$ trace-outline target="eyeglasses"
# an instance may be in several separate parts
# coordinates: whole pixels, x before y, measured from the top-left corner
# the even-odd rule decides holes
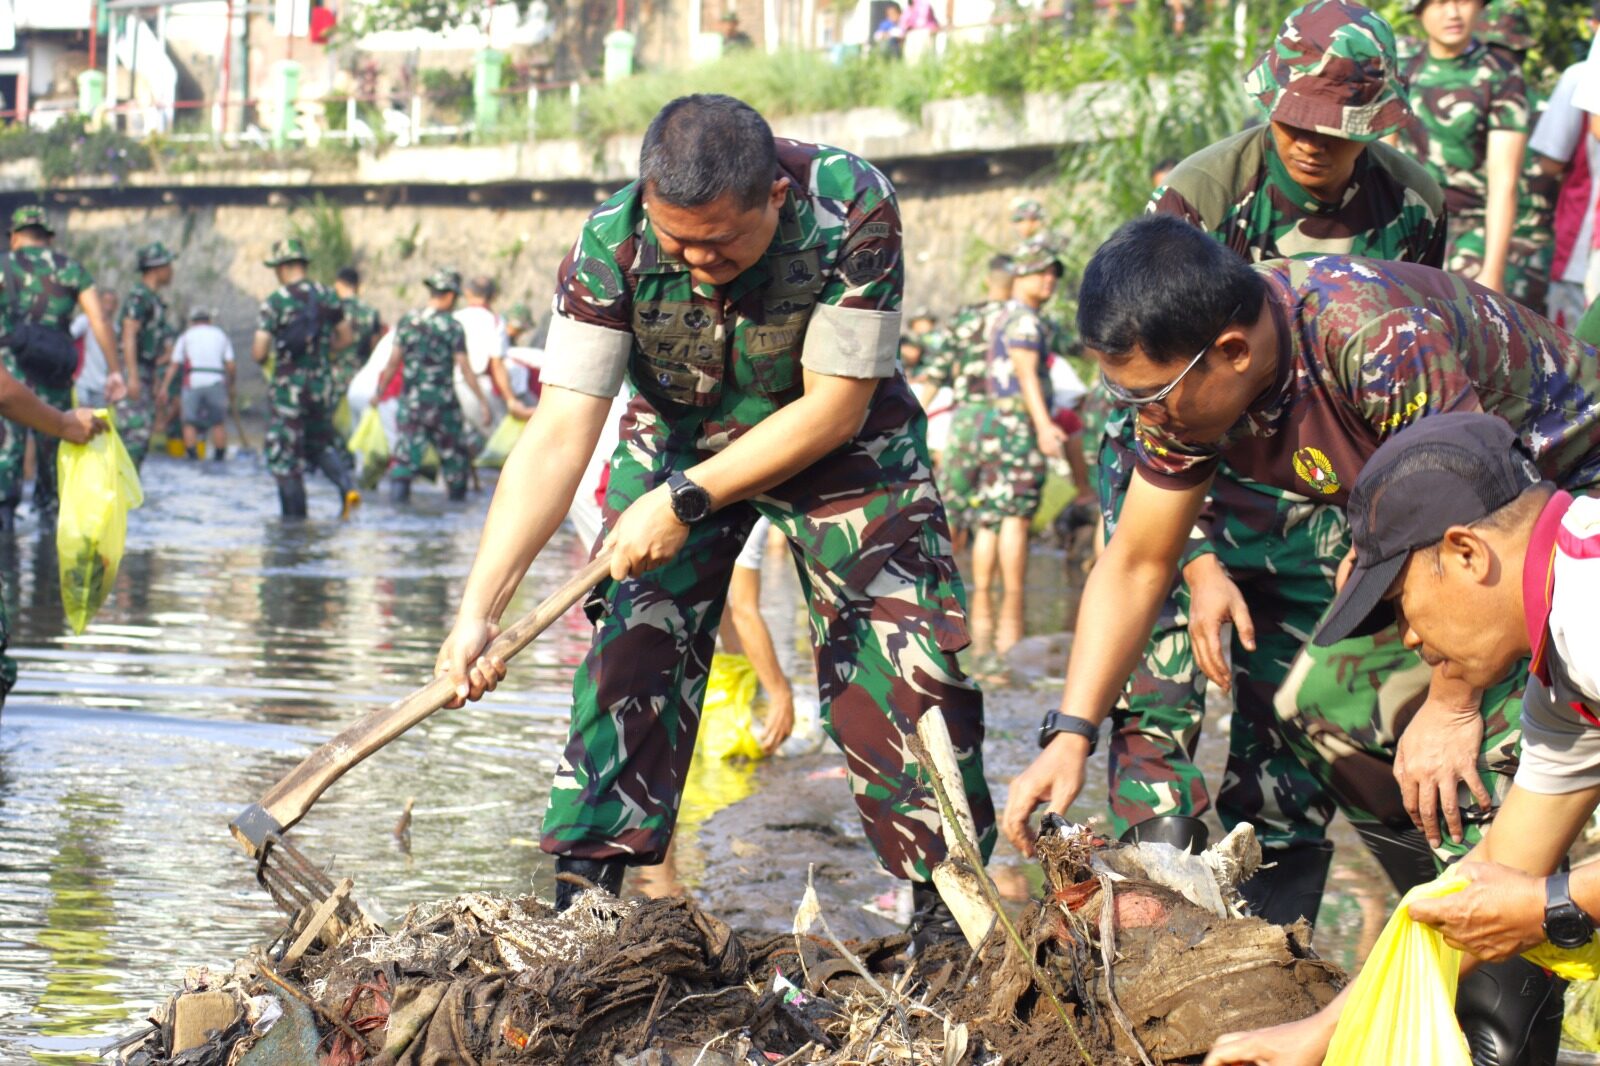
[[[1114,402],[1121,406],[1139,409],[1161,404],[1228,329],[1242,309],[1241,302],[1229,314],[1215,336],[1202,347],[1174,379],[1154,392],[1146,394],[1126,389],[1112,382],[1101,369],[1101,383]],[[1157,410],[1166,411],[1163,406]]]

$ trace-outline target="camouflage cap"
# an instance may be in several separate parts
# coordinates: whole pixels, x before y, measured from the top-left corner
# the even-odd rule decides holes
[[[1043,220],[1045,216],[1042,204],[1036,199],[1024,197],[1019,197],[1012,202],[1011,221],[1016,222],[1027,220]]]
[[[1315,0],[1288,15],[1277,39],[1246,78],[1246,89],[1270,120],[1354,141],[1369,142],[1384,137],[1410,122],[1412,113],[1396,73],[1396,44],[1392,28],[1378,13],[1347,0]]]
[[[1507,0],[1490,4],[1481,15],[1478,23],[1477,36],[1487,45],[1504,49],[1518,54],[1531,50],[1535,43],[1525,9],[1519,4]]]
[[[1053,269],[1059,272],[1064,269],[1059,252],[1053,241],[1042,237],[1034,237],[1025,242],[1012,253],[1012,264],[1011,271],[1014,276],[1023,276],[1048,272]]]
[[[142,271],[153,269],[170,264],[174,261],[175,255],[161,242],[157,241],[141,246],[136,253],[137,268]]]
[[[531,323],[533,319],[531,308],[526,302],[519,301],[513,304],[507,313],[507,318],[512,321],[523,323]]]
[[[426,287],[435,293],[451,292],[459,295],[462,290],[462,279],[459,271],[445,267],[441,267],[434,270],[425,281]]]
[[[286,238],[274,243],[268,256],[264,261],[264,265],[275,268],[282,265],[295,262],[308,263],[309,257],[302,241],[297,238]]]
[[[45,209],[39,205],[26,205],[15,209],[11,215],[10,230],[14,232],[28,228],[37,228],[49,235],[54,235],[54,229],[50,224]]]

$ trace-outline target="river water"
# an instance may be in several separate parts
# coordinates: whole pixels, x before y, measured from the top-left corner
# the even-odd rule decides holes
[[[226,829],[227,822],[322,740],[361,713],[424,682],[473,555],[488,493],[455,507],[422,485],[408,511],[375,500],[341,524],[329,485],[311,482],[312,519],[296,526],[278,522],[276,496],[257,456],[235,454],[226,463],[197,465],[156,457],[146,466],[147,505],[131,517],[128,550],[112,596],[88,631],[75,637],[62,619],[54,553],[28,521],[1,560],[21,677],[0,717],[0,1062],[83,1062],[167,995],[190,965],[224,966],[275,930],[280,918]],[[293,832],[298,847],[356,880],[358,898],[372,911],[396,917],[410,904],[467,890],[550,893],[551,867],[537,849],[538,819],[565,733],[566,687],[587,644],[588,626],[574,612],[523,653],[504,689],[479,706],[437,715],[346,776]],[[687,800],[672,884],[697,892],[721,859],[745,863],[736,832],[698,835],[699,827],[732,800],[761,794],[816,793],[854,865],[870,868],[842,781],[808,784],[836,773],[839,760],[832,753],[744,770],[707,769],[700,800]],[[1048,677],[1040,689],[991,699],[990,780],[998,789],[1027,759],[1040,706],[1055,699]],[[1072,597],[1060,554],[1040,550],[1031,575],[1030,633],[1064,629]],[[1363,925],[1360,885],[1373,883],[1372,871],[1353,856],[1336,871],[1328,944],[1348,957]],[[780,561],[769,559],[766,576],[776,591],[763,603],[785,659],[803,675],[808,659],[795,591]],[[565,533],[535,566],[510,612],[526,611],[583,562],[577,537]],[[792,886],[752,879],[733,889],[773,921],[793,907]],[[416,799],[408,851],[392,832],[407,797]],[[1102,808],[1104,768],[1093,774],[1081,809]],[[1223,744],[1201,748],[1215,781]],[[727,901],[729,876],[718,872],[715,899]],[[1002,849],[998,866],[1019,863]]]

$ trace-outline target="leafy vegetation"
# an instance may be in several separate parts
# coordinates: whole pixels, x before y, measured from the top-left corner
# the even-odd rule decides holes
[[[289,214],[289,235],[302,241],[309,257],[308,270],[314,280],[330,285],[338,270],[354,261],[354,247],[345,224],[342,210],[339,205],[318,194],[310,200],[296,205]]]
[[[152,165],[151,151],[146,145],[110,130],[89,130],[83,117],[73,116],[62,120],[46,131],[23,126],[8,126],[0,130],[0,161],[37,159],[45,183],[58,182],[69,176],[110,176],[120,182],[131,172],[148,168]]]

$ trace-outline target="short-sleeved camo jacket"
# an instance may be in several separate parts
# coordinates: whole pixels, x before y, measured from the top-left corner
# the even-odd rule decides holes
[[[1454,58],[1433,58],[1424,47],[1402,64],[1401,71],[1417,121],[1407,131],[1416,152],[1445,191],[1447,205],[1458,226],[1483,218],[1487,193],[1486,163],[1489,133],[1494,130],[1528,132],[1530,110],[1522,71],[1513,61],[1475,40],[1466,52]]]
[[[921,532],[934,537],[945,525],[926,450],[924,414],[897,369],[903,277],[900,221],[892,185],[866,161],[840,149],[779,139],[779,172],[791,182],[771,246],[763,258],[726,286],[696,285],[684,264],[662,253],[635,182],[595,210],[560,269],[541,382],[598,396],[614,396],[625,374],[640,394],[623,425],[623,443],[660,469],[684,468],[725,447],[805,391],[802,371],[860,379],[881,379],[860,432],[846,445],[754,501],[805,553],[853,587],[864,588],[902,542]]]
[[[0,306],[4,308],[3,327],[7,331],[24,321],[32,321],[62,332],[67,331],[77,311],[79,294],[93,285],[93,279],[88,270],[67,254],[53,247],[32,246],[21,248],[11,254],[4,270]]]
[[[281,374],[290,369],[306,369],[304,363],[292,367],[278,338],[285,325],[289,322],[302,302],[309,301],[317,305],[320,323],[316,342],[311,351],[297,357],[311,363],[310,369],[327,369],[332,335],[344,315],[342,302],[331,288],[310,280],[302,280],[276,288],[260,305],[256,329],[274,335],[277,351],[276,373]]]
[[[397,325],[395,343],[403,358],[405,390],[408,394],[441,403],[454,398],[453,376],[456,353],[466,351],[466,341],[461,323],[450,313],[427,308],[406,313]]]
[[[122,319],[135,321],[138,325],[136,352],[139,365],[147,369],[154,366],[161,356],[163,349],[175,332],[168,318],[167,304],[160,294],[140,281],[131,287],[122,305]]]
[[[1600,353],[1509,298],[1445,272],[1413,264],[1329,256],[1258,264],[1268,288],[1265,312],[1274,316],[1280,336],[1279,379],[1217,445],[1186,444],[1159,427],[1140,423],[1136,449],[1142,474],[1156,484],[1180,487],[1202,483],[1222,458],[1239,474],[1265,484],[1343,505],[1362,465],[1383,440],[1422,416],[1445,411],[1484,411],[1506,418],[1527,444],[1548,478],[1576,491],[1600,484]]]

